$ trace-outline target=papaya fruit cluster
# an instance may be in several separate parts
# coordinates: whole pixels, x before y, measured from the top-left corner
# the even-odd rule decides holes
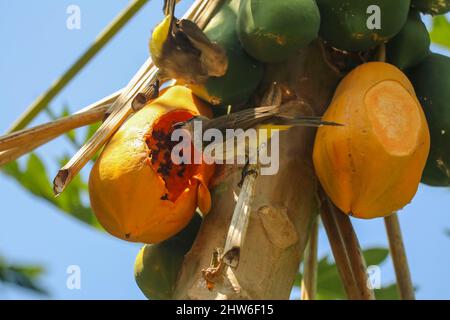
[[[174,144],[169,139],[174,124],[198,114],[208,117],[225,112],[225,105],[241,106],[258,94],[268,65],[275,66],[295,57],[313,42],[319,42],[328,49],[343,55],[356,55],[374,60],[385,48],[385,61],[363,61],[341,79],[323,119],[344,125],[339,127],[324,126],[317,130],[312,158],[317,176],[323,188],[335,205],[347,214],[366,219],[386,216],[406,206],[413,198],[420,182],[435,186],[450,186],[450,58],[429,52],[430,38],[420,14],[443,14],[450,10],[449,1],[433,0],[227,0],[216,12],[204,30],[206,36],[226,50],[229,65],[224,76],[210,78],[203,84],[176,85],[162,91],[158,97],[128,119],[106,146],[92,169],[89,184],[91,205],[99,221],[108,232],[123,240],[146,243],[138,255],[135,266],[136,281],[146,296],[153,299],[171,299],[184,256],[191,247],[201,222],[195,211],[198,207],[206,215],[212,206],[209,185],[215,169],[213,165],[173,164],[169,156]]]
[[[329,197],[343,212],[359,218],[372,218],[389,215],[402,208],[411,201],[417,190],[429,151],[430,137],[425,116],[416,96],[412,84],[400,70],[392,65],[381,62],[368,62],[353,70],[341,81],[323,118],[344,124],[342,128],[320,127],[317,132],[313,155],[314,164],[318,178]]]
[[[187,225],[192,218],[197,207],[205,214],[210,210],[211,202],[208,184],[214,172],[214,165],[202,164],[172,164],[170,157],[170,144],[165,142],[173,129],[173,125],[197,115],[212,116],[208,106],[192,94],[190,90],[181,86],[173,86],[162,92],[160,96],[131,117],[115,134],[106,146],[92,168],[89,180],[89,190],[91,206],[97,218],[106,231],[121,239],[134,242],[157,243],[165,240],[176,234]]]

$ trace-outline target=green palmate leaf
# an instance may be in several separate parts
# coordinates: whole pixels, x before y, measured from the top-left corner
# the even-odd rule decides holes
[[[4,166],[1,170],[10,177],[15,179],[22,186],[34,195],[44,199],[51,204],[81,221],[97,228],[102,229],[99,224],[87,202],[88,194],[88,187],[86,182],[84,182],[80,175],[76,176],[62,195],[55,199],[52,189],[52,184],[47,173],[45,165],[35,153],[30,154],[24,167],[22,169],[17,162],[12,162]],[[65,135],[74,148],[78,149],[80,146],[79,142],[83,143],[89,139],[96,131],[100,124],[98,123],[86,127],[85,132],[81,139],[77,135],[78,131],[72,130]],[[45,109],[50,119],[55,119],[66,116],[70,113],[69,107],[65,106],[60,114],[54,114],[50,108]],[[70,158],[69,154],[55,160],[59,167],[63,166]]]
[[[84,138],[84,142],[87,142],[93,135],[97,130],[100,127],[101,123],[97,123],[89,126],[88,127],[86,134]]]
[[[55,114],[49,106],[45,109],[45,110],[47,114],[51,119],[51,120],[55,120],[66,117],[72,114],[68,105],[64,105],[62,110],[60,114],[59,115]],[[81,145],[78,143],[75,130],[66,131],[64,135],[69,141],[77,150],[81,148]]]
[[[9,163],[2,167],[2,171],[6,174],[14,178],[18,181],[20,185],[27,189],[35,195],[48,200],[52,198],[52,190],[47,176],[45,167],[40,159],[34,154],[30,154],[24,168],[20,168],[19,164],[15,161]]]
[[[450,23],[444,15],[440,15],[442,16],[437,16],[433,18],[433,22],[432,29],[430,33],[431,39],[433,43],[444,46],[450,49]]]
[[[8,133],[16,131],[25,128],[53,99],[58,93],[62,91],[66,86],[97,54],[122,28],[149,0],[133,0],[98,36],[92,44],[71,66],[60,78],[56,80],[50,88],[42,95],[33,102],[28,108],[15,122],[8,131]]]
[[[377,300],[398,300],[399,298],[397,286],[395,283],[394,283],[382,288],[374,290],[375,296]]]
[[[84,138],[83,144],[87,142],[93,135],[97,130],[100,127],[101,123],[96,123],[89,126],[88,126],[85,137]],[[101,149],[93,156],[94,157],[90,160],[95,162],[100,154],[101,150]]]
[[[379,265],[383,263],[385,261],[389,254],[389,250],[385,248],[372,248],[363,251],[363,255],[365,259],[367,266],[374,265]]]
[[[11,265],[7,264],[4,260],[0,258],[0,282],[7,284],[21,287],[32,291],[38,293],[43,294],[47,294],[46,290],[42,288],[39,284],[39,279],[42,275],[44,271],[42,267],[36,266],[15,265]]]
[[[66,136],[73,145],[78,149],[82,146],[77,142],[75,129],[70,131],[66,132]],[[66,117],[72,114],[68,105],[64,105],[64,107],[61,114],[59,118]]]
[[[327,254],[318,261],[317,288],[317,299],[322,300],[342,299],[346,299],[345,291],[342,285],[339,273],[335,264],[331,260]],[[385,261],[389,253],[388,249],[382,248],[371,248],[363,251],[364,257],[368,266],[373,265],[380,265]],[[398,299],[397,289],[395,284],[389,284],[391,285],[374,290],[377,299]],[[301,286],[302,275],[300,272],[295,279],[294,286],[299,287]]]
[[[92,212],[91,208],[86,204],[82,200],[88,196],[88,188],[86,183],[82,180],[80,176],[75,177],[73,181],[66,191],[57,198],[53,197],[52,186],[49,179],[45,165],[37,155],[33,153],[29,155],[25,165],[22,169],[16,161],[7,164],[1,169],[5,174],[13,178],[23,187],[36,196],[45,200],[52,205],[76,218],[81,221],[97,228],[101,228],[98,222]],[[64,162],[68,159],[64,158],[59,161]]]

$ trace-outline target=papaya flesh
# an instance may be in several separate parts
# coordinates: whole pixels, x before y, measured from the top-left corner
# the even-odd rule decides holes
[[[285,60],[299,49],[306,46],[311,42],[318,37],[318,33],[320,26],[320,14],[315,0],[291,0],[277,1],[255,0],[242,0],[238,16],[237,26],[239,39],[246,52],[256,59],[266,63],[274,63],[281,62]]]
[[[422,12],[434,15],[444,14],[450,11],[450,1],[448,0],[412,0],[412,6]]]
[[[406,76],[395,66],[380,62],[371,62],[362,65],[350,72],[340,83],[330,105],[323,118],[327,121],[333,121],[343,124],[342,128],[325,126],[318,129],[313,150],[313,162],[318,177],[325,191],[336,206],[345,213],[360,218],[372,218],[386,216],[402,208],[411,201],[417,190],[429,151],[430,137],[425,116],[411,84]]]
[[[387,61],[392,64],[403,70],[412,67],[422,61],[429,53],[430,37],[425,25],[422,21],[418,12],[414,10],[411,10],[407,22],[399,33],[387,43],[386,49],[387,57]]]
[[[187,227],[171,238],[159,244],[148,245],[144,245],[139,252],[136,258],[134,268],[134,274],[137,285],[143,293],[148,299],[159,300],[167,300],[173,298],[174,290],[178,274],[181,268],[185,255],[190,249],[195,239],[201,224],[201,218],[196,214]]]
[[[321,16],[320,36],[328,43],[332,46],[338,49],[350,51],[362,51],[373,48],[387,41],[399,32],[407,20],[411,0],[317,0]],[[368,29],[368,21],[372,17],[377,17],[376,13],[367,13],[369,6],[376,6],[380,9],[379,14],[380,22],[379,29]]]
[[[162,91],[161,95],[132,116],[123,125],[113,136],[104,149],[91,170],[89,181],[89,190],[91,206],[101,225],[111,234],[121,239],[134,242],[157,243],[167,239],[177,233],[187,225],[198,206],[203,213],[207,213],[212,205],[208,185],[210,179],[214,172],[214,166],[205,164],[174,164],[171,160],[171,133],[174,124],[199,114],[210,117],[211,113],[207,105],[193,95],[189,89],[181,86],[175,86]]]
[[[256,89],[263,78],[264,70],[262,63],[250,57],[241,46],[237,35],[236,26],[236,22],[239,5],[239,1],[233,0],[225,3],[213,17],[204,30],[210,40],[219,44],[226,49],[228,60],[228,69],[224,76],[220,77],[210,77],[206,83],[201,85],[188,85],[197,96],[214,105],[231,105],[246,102]]]
[[[425,60],[415,67],[410,70],[408,74],[413,83],[418,97],[422,105],[427,118],[431,136],[431,147],[429,155],[422,178],[422,182],[428,185],[435,186],[450,186],[450,75],[450,58],[439,54],[431,53]]]

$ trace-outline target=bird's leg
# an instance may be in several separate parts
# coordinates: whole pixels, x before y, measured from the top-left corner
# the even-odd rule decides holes
[[[250,166],[250,159],[247,155],[246,157],[246,163],[243,168],[241,174],[241,179],[238,184],[238,187],[241,188],[246,177],[251,174],[258,175],[258,170],[257,170]]]

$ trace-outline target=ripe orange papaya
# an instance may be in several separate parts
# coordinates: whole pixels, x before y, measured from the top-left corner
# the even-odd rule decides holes
[[[209,212],[211,205],[211,199],[208,187],[208,183],[214,172],[214,166],[205,164],[174,164],[171,160],[171,148],[175,145],[171,141],[171,134],[174,124],[199,114],[210,117],[211,112],[207,104],[198,99],[189,89],[181,86],[173,86],[162,92],[160,96],[128,119],[107,144],[91,170],[89,181],[89,190],[91,206],[101,225],[111,234],[121,239],[134,242],[158,243],[171,237],[185,227],[192,218],[197,207],[204,213]]]
[[[392,65],[380,62],[370,62],[357,67],[342,80],[337,89],[330,105],[324,116],[324,120],[337,122],[344,125],[340,127],[322,127],[318,129],[314,145],[313,158],[316,173],[324,189],[335,205],[345,213],[360,218],[372,218],[386,216],[402,208],[411,201],[417,190],[430,148],[430,136],[425,116],[410,81],[399,69]]]

